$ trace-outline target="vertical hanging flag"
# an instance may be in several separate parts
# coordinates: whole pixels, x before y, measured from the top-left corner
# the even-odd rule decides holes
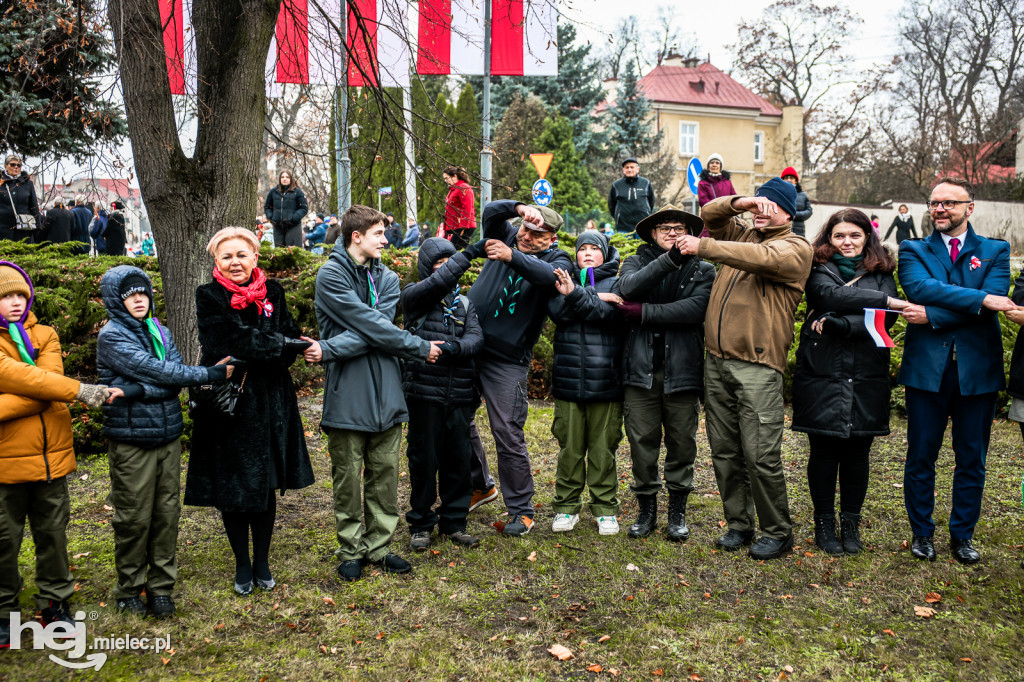
[[[878,309],[866,308],[864,312],[864,318],[865,326],[869,334],[874,341],[877,347],[884,348],[893,348],[895,345],[888,333],[885,326],[885,316],[888,311],[884,309]]]
[[[350,58],[348,73],[348,85],[355,86],[405,87],[409,85],[409,72],[408,21],[404,0],[352,0],[348,7],[348,42]]]
[[[171,92],[175,95],[196,94],[197,79],[195,42],[192,24],[192,0],[160,0],[159,7],[167,67]]]
[[[419,0],[417,73],[425,75],[482,75],[484,71],[484,56],[485,2],[491,2],[491,74],[496,75],[557,76],[557,0]]]

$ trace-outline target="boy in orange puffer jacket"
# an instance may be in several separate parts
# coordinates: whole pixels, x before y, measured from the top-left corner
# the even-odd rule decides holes
[[[69,637],[75,625],[67,601],[75,589],[69,566],[66,531],[71,511],[66,476],[76,470],[70,410],[64,403],[79,399],[96,408],[108,397],[121,394],[120,390],[86,384],[64,377],[61,347],[53,328],[39,324],[30,309],[33,297],[31,281],[21,269],[11,263],[0,261],[0,650],[10,645],[9,617],[18,607],[18,597],[23,584],[17,567],[25,520],[29,521],[36,550],[36,602],[42,612],[42,623],[64,622]]]

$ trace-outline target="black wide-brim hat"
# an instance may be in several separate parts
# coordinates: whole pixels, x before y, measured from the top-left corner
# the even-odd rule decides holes
[[[677,222],[685,225],[690,235],[697,236],[704,230],[704,223],[700,217],[677,208],[672,205],[668,204],[640,221],[636,225],[636,234],[645,242],[653,244],[652,233],[653,228],[664,223]]]

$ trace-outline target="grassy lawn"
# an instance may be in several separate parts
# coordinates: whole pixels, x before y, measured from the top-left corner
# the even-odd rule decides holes
[[[534,405],[527,427],[536,481],[539,526],[525,539],[502,539],[491,526],[502,511],[498,502],[472,512],[468,529],[483,539],[478,550],[461,550],[438,542],[430,552],[412,557],[407,549],[408,529],[402,521],[393,546],[415,564],[412,576],[367,575],[357,584],[342,584],[337,578],[327,442],[315,431],[320,405],[314,397],[304,407],[317,484],[280,500],[271,563],[279,588],[242,599],[232,593],[233,560],[214,509],[184,508],[179,544],[178,618],[158,623],[120,616],[113,607],[114,565],[106,458],[84,461],[71,481],[73,510],[69,537],[78,588],[72,607],[96,614],[87,624],[88,635],[172,636],[173,653],[113,651],[100,671],[74,672],[48,661],[46,651],[9,651],[0,655],[0,680],[91,678],[262,680],[358,679],[362,680],[853,679],[922,680],[1019,679],[1024,662],[1021,502],[1021,438],[1016,424],[999,421],[994,427],[983,516],[975,535],[983,563],[966,569],[950,559],[946,531],[952,464],[948,441],[940,460],[936,516],[939,562],[916,562],[902,546],[910,537],[901,490],[906,423],[894,418],[892,435],[875,442],[863,537],[869,550],[858,557],[830,558],[817,551],[805,475],[806,437],[787,431],[784,454],[798,549],[782,561],[763,563],[713,549],[722,514],[704,434],[688,516],[692,538],[681,546],[664,541],[659,533],[642,542],[626,538],[625,528],[635,514],[626,441],[618,452],[623,531],[618,537],[600,537],[588,511],[572,534],[550,532],[557,447],[550,435],[551,406]],[[27,585],[21,601],[26,613],[31,609],[33,549],[27,537],[20,561]],[[561,662],[546,651],[555,644],[568,648],[573,657]],[[399,508],[407,509],[408,489],[403,457]],[[935,608],[933,617],[915,616],[915,605]],[[664,527],[665,501],[661,498],[659,524]],[[942,596],[938,602],[926,603],[928,592]]]

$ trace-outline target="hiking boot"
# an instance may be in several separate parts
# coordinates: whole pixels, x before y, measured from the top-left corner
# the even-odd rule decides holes
[[[754,530],[742,531],[729,529],[726,534],[720,537],[716,541],[716,546],[727,551],[737,551],[747,545],[751,545],[754,539]]]
[[[69,610],[69,605],[66,600],[60,601],[49,600],[49,606],[41,610],[41,620],[44,627],[54,623],[59,623],[63,625],[63,633],[59,629],[52,635],[56,638],[68,638],[73,637],[77,624]]]
[[[665,536],[667,540],[678,542],[682,542],[687,540],[689,536],[689,529],[686,523],[685,514],[687,498],[686,494],[676,493],[670,493],[668,504],[668,523]]]
[[[472,494],[469,509],[471,511],[486,503],[496,500],[498,496],[497,488],[493,486],[487,490],[474,490]]]
[[[154,618],[165,618],[174,615],[176,608],[173,600],[170,595],[154,595],[149,598],[149,611]]]
[[[143,616],[147,614],[147,609],[141,598],[137,596],[123,598],[117,599],[116,604],[117,610],[123,614]]]
[[[844,548],[837,537],[836,530],[836,520],[834,512],[833,514],[814,514],[815,530],[815,544],[824,552],[831,555],[840,555],[844,553]]]
[[[359,580],[361,577],[362,567],[363,563],[361,559],[354,559],[341,562],[336,571],[342,580],[350,582]]]
[[[448,540],[454,544],[463,547],[474,548],[479,546],[479,540],[475,537],[471,535],[464,530],[460,530],[447,534]]]
[[[506,536],[516,537],[520,537],[529,533],[534,524],[534,519],[517,514],[513,516],[508,524],[502,529],[502,534]]]
[[[751,547],[748,555],[756,560],[769,560],[779,558],[792,549],[794,542],[794,538],[791,533],[787,538],[781,540],[764,536],[758,539]]]
[[[863,545],[861,541],[859,533],[860,515],[846,512],[840,512],[841,521],[840,525],[843,550],[848,554],[857,554],[863,550]]]
[[[616,517],[614,516],[601,516],[597,518],[597,522],[599,535],[615,535],[619,533],[620,527]]]
[[[0,620],[0,650],[6,649],[10,649],[10,628],[9,619]]]
[[[579,520],[579,514],[557,513],[552,524],[552,532],[564,532],[571,531],[577,524]]]
[[[627,533],[630,538],[643,538],[648,536],[656,529],[657,499],[657,495],[637,495],[636,497],[639,509],[637,520],[630,526]]]
[[[410,563],[398,555],[388,552],[381,560],[368,562],[381,569],[384,573],[399,574],[411,573],[412,567]]]
[[[410,548],[417,552],[423,552],[427,550],[431,543],[431,531],[427,530],[422,530],[411,533],[410,540]]]

